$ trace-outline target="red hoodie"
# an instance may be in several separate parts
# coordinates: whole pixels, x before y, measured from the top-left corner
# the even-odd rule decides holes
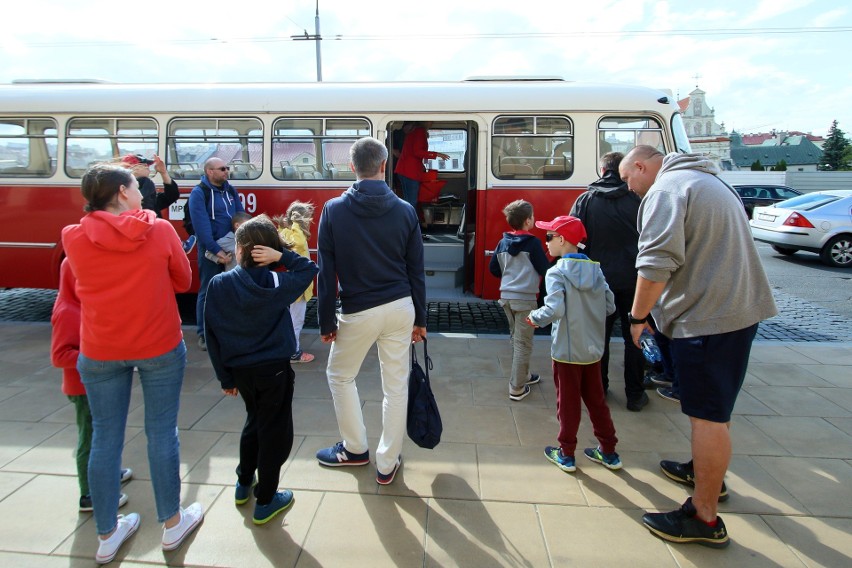
[[[168,221],[158,219],[152,210],[130,210],[118,215],[103,211],[95,211],[83,217],[80,224],[66,226],[62,232],[62,242],[77,283],[76,291],[81,303],[82,322],[80,352],[90,358],[98,360],[131,360],[157,357],[175,348],[182,339],[181,323],[174,294],[186,291],[191,283],[191,268],[176,231]]]
[[[52,327],[51,344],[51,361],[54,366],[63,369],[62,392],[67,395],[85,395],[86,391],[81,381],[76,365],[79,352],[81,319],[80,310],[80,302],[75,291],[76,281],[66,258],[61,264],[60,271],[59,291],[53,309],[51,320]]]

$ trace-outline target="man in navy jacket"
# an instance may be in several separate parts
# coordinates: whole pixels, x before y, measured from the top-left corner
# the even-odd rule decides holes
[[[324,466],[353,466],[369,464],[368,443],[355,378],[366,354],[373,344],[378,345],[383,391],[383,430],[376,452],[377,483],[391,484],[400,465],[400,455],[406,424],[410,344],[426,337],[425,280],[422,238],[417,216],[413,207],[396,196],[384,181],[388,154],[386,147],[372,137],[357,140],[350,150],[350,165],[358,180],[342,195],[326,202],[320,219],[318,234],[318,312],[322,341],[332,344],[326,372],[343,441],[317,452],[317,460]],[[336,314],[336,301],[339,294],[341,312]]]

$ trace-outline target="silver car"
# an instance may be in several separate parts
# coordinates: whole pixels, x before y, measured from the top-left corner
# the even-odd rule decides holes
[[[754,208],[753,217],[750,222],[753,236],[758,241],[769,243],[778,253],[790,255],[800,250],[818,253],[825,264],[835,267],[852,267],[852,190],[834,190],[808,193],[783,201],[771,206]]]

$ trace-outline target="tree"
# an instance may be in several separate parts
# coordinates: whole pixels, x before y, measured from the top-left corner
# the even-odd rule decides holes
[[[750,167],[751,171],[764,171],[764,168],[759,160],[756,160],[756,161],[752,163]]]
[[[844,155],[850,147],[850,143],[841,129],[837,125],[837,120],[834,120],[831,127],[827,138],[823,145],[823,156],[818,169],[836,171],[850,169],[848,157]]]
[[[787,165],[786,161],[782,159],[776,165],[771,168],[771,171],[787,171]]]

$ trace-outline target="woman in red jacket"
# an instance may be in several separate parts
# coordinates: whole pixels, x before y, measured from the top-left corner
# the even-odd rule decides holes
[[[118,517],[120,465],[134,369],[138,372],[143,391],[148,457],[158,518],[165,525],[162,543],[163,550],[175,550],[203,519],[203,509],[198,502],[183,510],[180,506],[179,444],[177,418],[186,354],[174,293],[188,290],[191,282],[191,268],[176,231],[169,222],[157,218],[154,212],[141,209],[142,195],[132,174],[119,166],[95,165],[82,178],[82,193],[87,202],[81,223],[64,228],[61,239],[77,284],[76,291],[81,303],[81,340],[77,367],[86,390],[93,423],[93,436],[88,473],[99,545],[96,560],[99,564],[112,561],[121,545],[139,528],[140,518],[136,513]]]
[[[443,153],[429,151],[427,130],[430,123],[405,122],[402,129],[405,136],[402,148],[394,171],[400,178],[403,194],[403,199],[412,205],[416,210],[420,186],[423,177],[424,169],[423,160],[440,158],[446,160],[450,159],[449,155]]]

